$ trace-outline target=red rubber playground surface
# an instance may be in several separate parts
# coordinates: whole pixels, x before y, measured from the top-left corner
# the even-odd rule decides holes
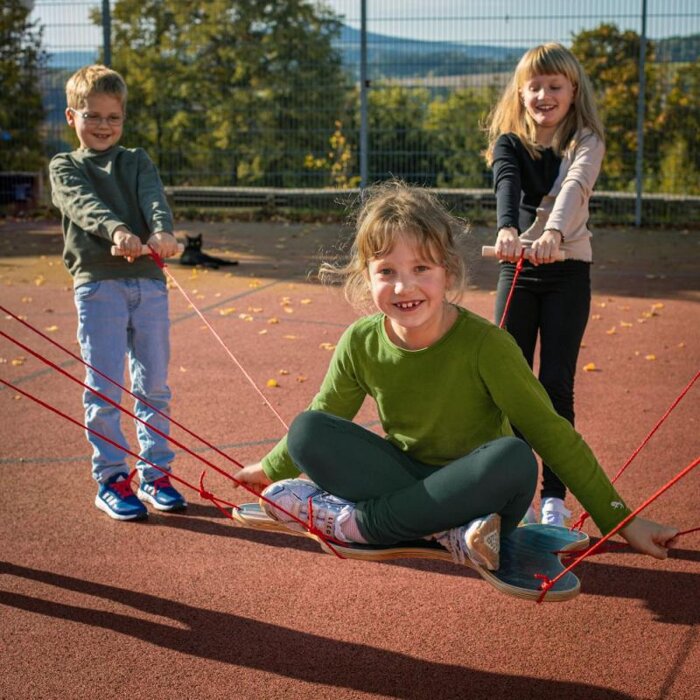
[[[146,523],[120,523],[95,509],[88,448],[81,429],[18,393],[27,392],[82,422],[81,388],[2,336],[0,340],[0,376],[17,389],[0,389],[0,698],[428,698],[697,699],[700,692],[700,532],[685,535],[669,559],[661,562],[621,549],[591,557],[578,567],[583,592],[571,602],[536,604],[501,595],[466,568],[441,562],[407,559],[384,563],[343,561],[322,553],[313,540],[238,528],[209,502],[183,487],[191,504],[185,514],[151,514]],[[617,472],[700,368],[699,239],[697,232],[598,231],[592,314],[581,355],[577,383],[577,425],[611,476]],[[333,225],[275,223],[187,224],[180,232],[203,232],[205,252],[240,259],[239,267],[197,272],[173,262],[168,267],[286,423],[305,407],[319,384],[338,336],[355,315],[335,289],[323,288],[307,278],[322,250],[333,251],[341,231]],[[285,430],[176,288],[171,291],[173,418],[239,462],[257,461]],[[0,221],[0,293],[3,306],[75,353],[75,318],[69,279],[60,261],[60,234],[56,222]],[[628,504],[638,506],[698,457],[700,386],[693,386],[618,481]],[[700,526],[700,468],[690,473],[649,506],[645,514],[684,530]],[[487,232],[477,230],[471,242],[473,281],[463,303],[490,318],[497,268],[477,255]],[[243,502],[253,498],[179,447],[174,472],[195,485],[206,468],[204,487],[226,501]],[[82,380],[83,367],[3,312],[0,329]],[[237,467],[177,428],[172,435],[196,453],[234,475]],[[374,413],[366,407],[357,419],[373,426]]]

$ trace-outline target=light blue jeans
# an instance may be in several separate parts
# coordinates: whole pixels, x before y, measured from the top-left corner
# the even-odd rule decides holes
[[[167,287],[163,281],[142,278],[105,280],[83,284],[75,289],[75,300],[78,316],[78,338],[83,359],[93,367],[124,386],[125,359],[128,354],[132,391],[137,398],[134,404],[134,414],[165,434],[169,435],[169,421],[143,402],[168,415],[171,395],[167,380],[170,353],[168,299]],[[166,439],[135,420],[140,459],[135,463],[142,481],[152,481],[162,476],[162,472],[146,464],[145,459],[168,471],[174,455]],[[127,446],[121,427],[120,410],[86,389],[83,395],[86,426],[119,445]],[[115,474],[129,471],[126,462],[127,454],[121,449],[87,431],[87,439],[93,448],[92,476],[99,483],[103,483]],[[92,369],[86,368],[86,383],[119,405],[123,391]]]

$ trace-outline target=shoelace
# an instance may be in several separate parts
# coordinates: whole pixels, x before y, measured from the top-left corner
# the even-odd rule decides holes
[[[464,548],[466,545],[460,528],[453,528],[448,531],[438,541],[446,547],[452,556],[454,563],[459,564],[465,564],[466,558]]]
[[[131,486],[131,475],[126,478],[122,480],[113,482],[108,486],[114,491],[123,499],[127,498],[134,495]]]
[[[157,479],[150,483],[154,489],[155,494],[160,490],[171,486],[168,476],[163,475]]]

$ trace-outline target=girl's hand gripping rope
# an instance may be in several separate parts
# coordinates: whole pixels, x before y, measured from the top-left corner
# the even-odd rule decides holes
[[[252,490],[259,495],[266,487],[272,483],[263,470],[262,465],[259,461],[258,463],[246,466],[236,474],[237,481],[247,485]],[[237,483],[234,488],[239,488]]]
[[[482,257],[495,258],[506,261],[515,262],[519,259],[520,254],[524,249],[524,257],[531,263],[536,265],[542,263],[549,262],[562,261],[566,259],[564,252],[559,249],[555,250],[547,249],[547,258],[544,257],[544,249],[538,254],[535,248],[525,247],[521,244],[518,255],[514,257],[512,255],[498,254],[496,246],[482,246]]]
[[[657,523],[637,516],[624,527],[620,529],[620,535],[637,551],[662,560],[667,558],[669,549],[677,543],[677,528]]]

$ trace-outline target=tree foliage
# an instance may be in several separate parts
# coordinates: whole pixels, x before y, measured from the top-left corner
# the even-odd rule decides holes
[[[20,0],[4,0],[0,14],[0,169],[7,171],[35,171],[42,167],[44,160],[40,131],[44,116],[40,86],[40,77],[46,58],[42,45],[42,29],[37,22],[29,22],[29,8]]]
[[[184,184],[297,186],[305,185],[346,187],[355,183],[359,174],[359,91],[349,66],[343,66],[334,42],[342,29],[337,17],[321,3],[310,0],[199,0],[190,4],[176,0],[116,0],[112,13],[113,66],[124,74],[130,89],[125,143],[144,146],[155,159],[166,183]],[[419,184],[452,187],[489,187],[492,179],[481,155],[486,143],[480,123],[497,98],[504,74],[495,74],[492,86],[485,75],[483,85],[447,90],[426,76],[407,83],[376,69],[368,95],[369,178],[374,181],[394,175]],[[646,191],[696,191],[700,160],[700,74],[695,43],[679,39],[658,41],[658,51],[678,61],[656,62],[657,42],[647,42],[645,71],[644,178]],[[572,48],[591,78],[606,132],[607,152],[598,188],[633,191],[636,173],[640,35],[610,23],[572,36]]]
[[[201,0],[195,4],[173,0],[117,0],[112,11],[113,66],[123,74],[130,89],[127,138],[152,150],[165,180],[183,182],[188,172],[202,172],[204,181],[213,184],[289,185],[289,174],[303,170],[304,156],[310,151],[324,148],[335,127],[347,86],[332,40],[341,27],[332,12],[300,0],[269,3],[265,0]],[[288,149],[292,134],[297,150]]]

